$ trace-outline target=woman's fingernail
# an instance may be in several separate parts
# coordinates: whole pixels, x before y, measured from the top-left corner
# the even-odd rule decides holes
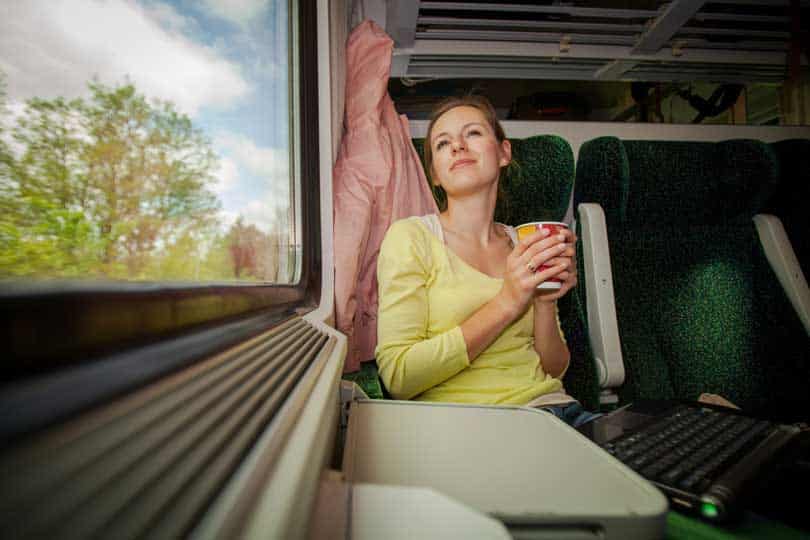
[[[542,229],[541,230],[541,236],[543,236],[544,237],[549,235],[550,233],[549,229],[544,228]]]
[[[557,240],[563,241],[565,240],[565,236],[563,234],[559,234],[557,238],[559,239]]]

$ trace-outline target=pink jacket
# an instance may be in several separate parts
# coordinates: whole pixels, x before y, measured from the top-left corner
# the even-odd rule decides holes
[[[438,212],[420,161],[412,144],[407,117],[398,115],[387,90],[394,41],[372,21],[364,21],[351,32],[347,42],[347,68],[345,128],[333,174],[334,188],[334,235],[336,320],[337,328],[348,336],[348,350],[344,371],[356,371],[361,361],[373,359],[377,338],[377,293],[376,262],[381,242],[390,224],[404,217]]]

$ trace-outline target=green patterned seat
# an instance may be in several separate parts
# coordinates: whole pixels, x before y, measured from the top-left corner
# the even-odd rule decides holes
[[[584,143],[579,153],[574,203],[600,203],[606,215],[616,312],[626,376],[618,395],[623,403],[638,398],[669,398],[696,399],[703,391],[721,394],[749,412],[787,421],[810,417],[810,339],[764,256],[752,218],[771,198],[778,180],[777,159],[769,145],[748,139],[719,142],[623,141],[613,137],[601,137]]]
[[[807,208],[810,203],[810,170],[807,166],[807,160],[810,155],[810,139],[790,139],[771,144],[779,162],[780,177],[778,186],[766,206],[765,211],[780,217],[805,276],[810,275],[810,213]]]
[[[379,377],[376,361],[372,359],[361,363],[359,369],[353,372],[344,374],[342,379],[356,383],[370,399],[382,399],[390,397],[386,391]]]

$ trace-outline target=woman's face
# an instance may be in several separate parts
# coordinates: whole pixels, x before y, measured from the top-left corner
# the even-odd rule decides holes
[[[483,112],[472,106],[460,106],[449,110],[440,116],[434,124],[430,137],[433,154],[433,180],[447,192],[448,198],[456,198],[471,194],[490,187],[497,182],[500,168],[508,164],[511,158],[511,147],[508,140],[498,141]]]

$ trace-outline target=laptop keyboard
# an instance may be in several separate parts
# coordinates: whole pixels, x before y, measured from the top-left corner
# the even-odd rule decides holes
[[[699,493],[707,488],[727,467],[738,456],[764,439],[776,427],[772,423],[705,408],[676,407],[669,415],[634,433],[615,439],[604,445],[604,449],[651,481],[686,492]]]

